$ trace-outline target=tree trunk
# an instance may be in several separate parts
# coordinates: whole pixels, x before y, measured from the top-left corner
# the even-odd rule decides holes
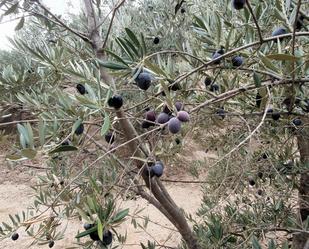
[[[304,169],[300,176],[299,189],[299,211],[302,223],[306,220],[309,215],[309,128],[304,126],[297,134],[297,139],[298,147],[300,155],[300,160]],[[293,236],[293,249],[309,249],[309,234],[300,232]],[[309,122],[304,122],[307,123]]]
[[[145,171],[142,171],[142,175],[147,187],[151,192],[160,205],[159,209],[156,201],[156,206],[164,216],[177,228],[183,239],[186,243],[189,249],[199,249],[197,241],[184,215],[179,208],[174,202],[166,190],[161,183],[159,179],[153,178],[150,179],[148,175]],[[94,7],[91,0],[84,0],[85,10],[88,21],[88,30],[92,46],[97,58],[103,60],[104,56],[102,49],[103,44],[103,40],[98,29],[100,28],[98,24],[100,22],[99,18],[95,12]],[[125,114],[121,109],[115,112],[120,121],[121,127],[125,135],[127,141],[133,140],[128,145],[134,156],[141,157],[146,157],[148,156],[141,139],[134,139],[139,136],[129,119],[127,119]],[[114,79],[107,73],[103,67],[100,67],[101,79],[106,83],[114,87]],[[135,163],[138,168],[142,170],[144,163],[136,159]]]

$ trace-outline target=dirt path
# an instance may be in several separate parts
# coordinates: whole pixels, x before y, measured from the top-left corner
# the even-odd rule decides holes
[[[170,222],[152,206],[141,198],[136,199],[138,200],[125,201],[123,205],[130,208],[131,214],[135,210],[145,208],[139,215],[142,216],[148,216],[151,221],[148,224],[146,231],[140,228],[135,229],[131,223],[130,217],[120,228],[119,231],[123,236],[127,230],[127,240],[125,245],[119,248],[132,249],[141,248],[139,244],[141,241],[146,245],[148,238],[151,242],[155,240],[160,244],[165,244],[171,246],[175,246],[180,240],[180,236],[174,229]],[[31,204],[33,193],[29,186],[22,184],[15,184],[11,182],[7,182],[4,184],[0,185],[0,221],[9,221],[8,214],[14,214],[22,211],[27,206]],[[193,214],[197,210],[200,205],[201,195],[200,189],[193,184],[186,185],[180,184],[167,184],[167,187],[170,193],[174,198],[177,204],[187,212]],[[20,238],[15,242],[10,239],[6,239],[0,243],[0,248],[13,248],[17,249],[26,248],[48,248],[48,245],[40,246],[35,246],[29,247],[32,240],[27,237],[23,229],[19,229]],[[73,246],[75,236],[78,230],[81,229],[83,224],[77,220],[74,220],[69,222],[68,228],[65,235],[65,239],[56,242],[54,248],[64,248]],[[143,224],[143,219],[138,219],[139,224]]]

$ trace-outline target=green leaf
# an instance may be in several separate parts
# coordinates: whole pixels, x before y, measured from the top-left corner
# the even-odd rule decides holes
[[[38,152],[32,149],[27,148],[22,150],[21,149],[21,154],[25,157],[29,158],[27,159],[31,159],[35,158],[35,157],[37,153]]]
[[[39,122],[39,137],[41,146],[43,146],[45,143],[45,133],[46,125],[44,121],[43,123],[43,121],[40,117]]]
[[[286,241],[285,241],[281,248],[284,249],[289,249],[290,247],[289,248],[289,243]]]
[[[109,115],[105,113],[104,122],[101,129],[101,136],[104,136],[106,134],[110,127],[110,119]]]
[[[9,214],[9,217],[15,227],[16,225],[17,227],[17,223],[11,214]]]
[[[216,20],[217,28],[216,26],[217,40],[217,44],[220,44],[221,39],[222,27],[221,18],[217,12],[216,13],[215,18],[216,16]]]
[[[119,56],[117,55],[113,52],[109,50],[105,49],[104,51],[105,51],[109,54],[113,56],[115,59],[128,67],[130,66],[123,60],[125,59],[123,59]]]
[[[78,127],[82,124],[82,120],[80,119],[79,119],[76,121],[75,122],[72,127],[72,133],[74,133]]]
[[[126,217],[129,213],[129,209],[124,209],[126,210],[123,210],[119,212],[112,218],[111,223],[116,223],[120,221]]]
[[[135,35],[129,28],[125,28],[125,30],[131,41],[139,48],[141,47],[140,43]]]
[[[7,11],[5,11],[4,15],[3,13],[4,16],[7,15],[14,13],[18,8],[19,6],[19,2],[17,2],[11,6]]]
[[[18,161],[24,158],[22,155],[16,154],[18,155],[10,155],[6,156],[6,159],[9,160],[14,161]]]
[[[131,59],[132,60],[134,60],[134,56],[124,41],[120,38],[116,38],[116,41],[117,43],[124,51]]]
[[[279,69],[266,57],[261,53],[260,54],[260,55],[262,62],[263,63],[265,67],[278,73],[279,73]]]
[[[268,244],[268,249],[276,249],[276,245],[274,240],[272,239],[271,239]]]
[[[84,237],[88,235],[93,232],[97,231],[97,226],[95,226],[87,230],[76,235],[75,238],[79,238]]]
[[[34,148],[34,142],[33,135],[33,131],[31,126],[30,123],[27,123],[25,127],[27,130],[29,141],[29,146],[32,148]]]
[[[130,67],[125,65],[121,63],[112,62],[108,61],[104,61],[98,60],[98,63],[102,66],[106,68],[112,69],[115,70],[122,70],[129,69]]]
[[[256,249],[262,249],[262,248],[259,243],[256,237],[254,236],[253,235],[252,244],[253,248]]]
[[[23,16],[18,23],[15,28],[15,31],[17,31],[23,28],[25,19]]]
[[[147,249],[147,248],[141,241],[140,244],[142,248],[143,249]]]
[[[196,25],[200,28],[205,29],[203,30],[208,31],[206,26],[205,25],[204,21],[199,17],[195,15],[193,16],[195,21],[196,21]]]
[[[281,61],[296,61],[301,58],[299,58],[295,56],[287,54],[271,54],[266,56],[267,58]]]
[[[98,219],[98,230],[97,228],[98,232],[98,235],[101,241],[103,241],[103,233],[104,227],[100,219]]]
[[[12,227],[7,224],[8,223],[2,222],[2,224],[5,228],[6,229],[10,231],[12,230]]]
[[[261,85],[261,79],[259,75],[259,73],[258,75],[255,71],[253,75],[254,82],[257,87],[260,87]]]
[[[76,207],[76,209],[79,214],[83,219],[88,220],[89,220],[89,218],[85,211],[84,211],[78,207]]]
[[[152,63],[148,60],[146,60],[145,63],[146,66],[155,73],[159,75],[161,75],[167,78],[169,78],[169,77],[166,72],[161,69],[158,65]]]
[[[97,109],[98,107],[97,103],[82,95],[77,95],[75,96],[78,101],[85,106],[86,106],[91,109]]]
[[[143,33],[141,33],[140,36],[141,36],[141,40],[142,46],[141,46],[143,54],[144,55],[148,54],[147,53],[147,49],[145,39]]]
[[[24,138],[26,143],[29,144],[29,136],[27,130],[23,125],[19,124],[17,124],[17,128],[19,132],[23,137]]]
[[[123,39],[125,43],[125,44],[129,46],[131,50],[135,53],[136,56],[140,56],[139,55],[138,51],[134,45],[131,41],[131,40],[125,38]]]
[[[59,146],[49,152],[49,154],[57,153],[62,152],[74,151],[78,150],[77,147],[69,145],[65,145],[63,146]]]

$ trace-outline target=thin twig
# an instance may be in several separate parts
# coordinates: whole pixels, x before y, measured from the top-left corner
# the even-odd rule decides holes
[[[273,82],[267,82],[260,85],[262,86],[258,87],[253,84],[245,86],[235,89],[229,91],[221,94],[219,95],[215,98],[208,100],[207,100],[203,103],[197,106],[190,110],[190,113],[195,112],[204,107],[210,104],[216,103],[225,100],[229,99],[237,95],[247,91],[252,90],[267,86],[274,86],[286,84],[289,84],[293,81],[291,80],[279,80],[281,81]],[[302,83],[304,83],[309,82],[309,79],[303,79],[301,80],[297,80],[297,82]]]
[[[111,20],[109,25],[108,30],[105,36],[104,42],[102,48],[103,49],[105,48],[108,40],[109,34],[110,34],[114,19],[116,12],[125,2],[125,0],[122,0],[114,9],[113,11]]]
[[[74,30],[67,25],[60,19],[49,10],[45,5],[40,2],[40,0],[36,0],[36,1],[41,8],[54,18],[57,22],[59,24],[67,30],[79,37],[83,40],[89,43],[92,43],[86,35]],[[44,18],[44,15],[43,16]]]
[[[220,162],[228,156],[232,154],[234,152],[249,140],[260,128],[263,124],[267,115],[267,111],[269,107],[270,99],[270,92],[267,86],[268,97],[268,101],[266,105],[264,110],[264,114],[260,122],[252,132],[243,140],[234,148],[227,153],[222,157],[213,165],[210,167],[212,167]]]
[[[246,1],[246,2],[249,10],[253,18],[255,24],[258,31],[260,41],[261,45],[263,42],[263,38],[262,33],[257,20],[252,8],[250,3],[249,0]]]
[[[300,9],[301,5],[301,0],[299,0],[297,6],[295,20],[293,26],[292,46],[292,55],[295,56],[295,49],[296,37],[295,35],[297,27],[297,22]],[[289,111],[291,111],[295,100],[295,91],[294,87],[295,75],[295,71],[296,61],[293,61],[292,64],[292,75],[293,83],[291,87],[291,100],[292,100],[289,106],[288,107]]]

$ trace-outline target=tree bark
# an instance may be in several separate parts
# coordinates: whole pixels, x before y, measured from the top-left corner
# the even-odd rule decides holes
[[[305,126],[299,130],[297,134],[297,138],[298,148],[300,155],[300,160],[304,169],[300,176],[299,189],[299,211],[302,223],[306,220],[309,215],[309,128]],[[293,248],[298,249],[309,249],[309,234],[300,232],[301,233],[294,234],[293,239]],[[307,123],[309,122],[304,122]]]

